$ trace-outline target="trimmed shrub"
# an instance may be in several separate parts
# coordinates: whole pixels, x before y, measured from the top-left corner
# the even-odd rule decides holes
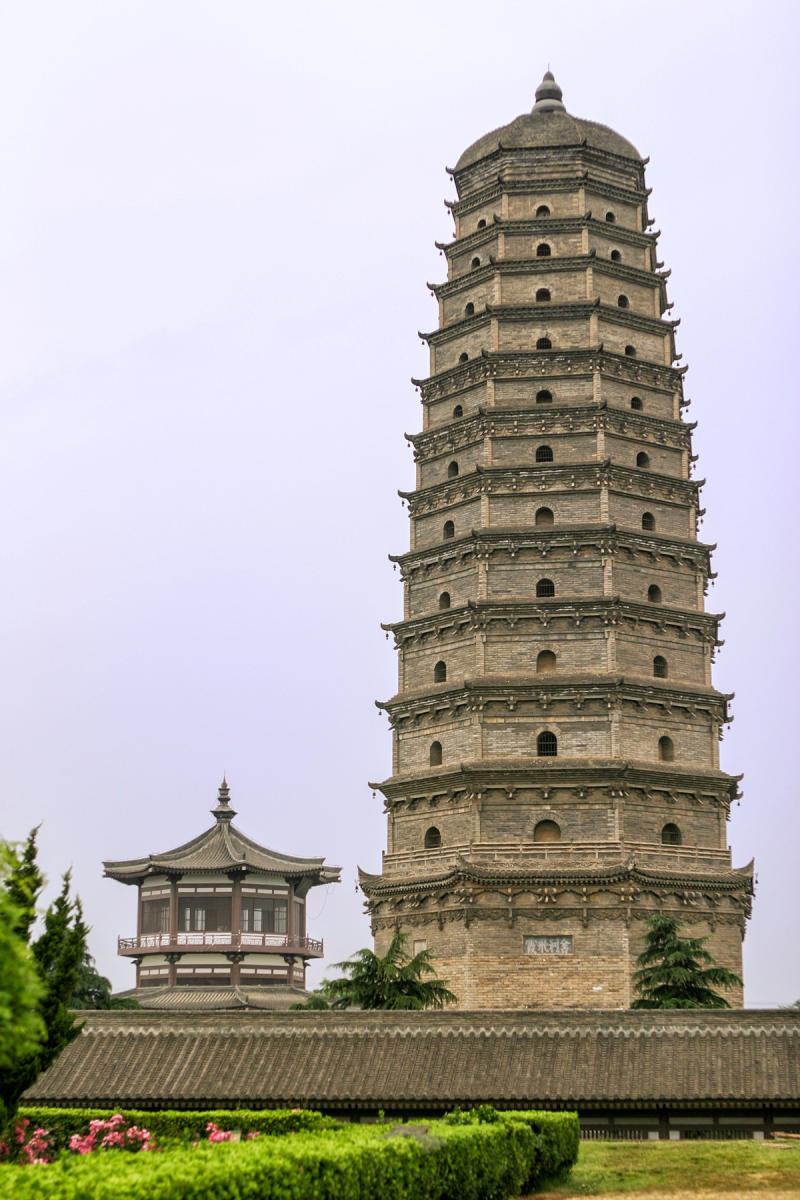
[[[577,1159],[580,1140],[580,1127],[577,1113],[570,1113],[528,1110],[497,1110],[489,1105],[481,1105],[474,1109],[464,1111],[458,1110],[443,1117],[444,1123],[464,1125],[468,1124],[502,1122],[523,1123],[536,1134],[537,1154],[535,1164],[523,1190],[527,1194],[541,1179],[558,1177],[567,1174]]]
[[[545,1178],[566,1175],[577,1160],[580,1141],[580,1125],[577,1113],[521,1111],[511,1110],[501,1113],[501,1118],[522,1121],[529,1125],[537,1136],[540,1156],[537,1162],[535,1177],[528,1180],[527,1190],[531,1191],[536,1184]]]
[[[50,1165],[0,1167],[0,1200],[249,1200],[384,1200],[439,1200],[456,1195],[461,1200],[499,1200],[518,1195],[538,1177],[537,1165],[543,1162],[541,1135],[534,1127],[539,1118],[557,1114],[500,1114],[498,1120],[455,1124],[439,1121],[406,1126],[352,1126],[240,1143],[174,1147],[161,1153],[126,1156],[111,1152],[81,1157],[65,1157]]]

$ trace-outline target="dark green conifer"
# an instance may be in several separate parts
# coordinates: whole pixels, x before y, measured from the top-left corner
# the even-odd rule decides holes
[[[727,1000],[714,990],[715,986],[726,988],[742,984],[741,978],[734,972],[717,964],[712,955],[703,948],[707,938],[683,938],[678,935],[679,923],[675,918],[656,913],[649,919],[644,951],[636,958],[637,968],[633,975],[634,989],[638,994],[631,1007],[639,1009],[688,1008],[730,1008]]]

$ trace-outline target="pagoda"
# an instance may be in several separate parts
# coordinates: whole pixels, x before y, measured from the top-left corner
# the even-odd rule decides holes
[[[631,975],[652,913],[674,914],[691,936],[704,936],[717,962],[741,973],[741,946],[753,890],[753,864],[733,869],[725,828],[738,780],[719,769],[719,744],[731,697],[714,690],[710,674],[721,616],[704,611],[712,547],[698,541],[699,499],[680,359],[648,203],[643,160],[632,144],[606,126],[568,115],[553,75],[546,73],[531,111],[470,145],[455,166],[454,241],[439,247],[448,260],[448,281],[430,288],[438,301],[439,328],[422,336],[430,347],[430,376],[420,382],[424,430],[409,437],[416,463],[416,489],[402,494],[410,513],[411,550],[395,558],[406,589],[404,619],[390,626],[399,656],[399,692],[383,705],[393,730],[393,775],[378,785],[389,817],[381,874],[360,873],[378,953],[400,929],[415,951],[426,947],[463,1008],[625,1008],[633,1001]],[[725,994],[741,1006],[741,991]]]
[[[323,858],[296,858],[270,850],[241,833],[234,825],[229,788],[224,778],[212,813],[216,822],[199,836],[173,850],[139,859],[104,863],[106,877],[137,887],[137,933],[118,939],[118,953],[136,964],[136,987],[123,995],[134,996],[143,1007],[284,1007],[305,997],[305,970],[308,960],[323,957],[323,943],[307,934],[306,897],[312,887],[339,881],[340,868],[325,866]]]

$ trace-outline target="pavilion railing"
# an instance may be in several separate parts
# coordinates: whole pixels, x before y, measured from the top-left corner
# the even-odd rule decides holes
[[[222,950],[272,950],[277,952],[323,954],[323,941],[307,937],[290,937],[285,934],[248,931],[179,931],[174,936],[167,932],[145,933],[135,937],[118,937],[118,953],[135,953],[161,950],[167,951],[218,948]]]

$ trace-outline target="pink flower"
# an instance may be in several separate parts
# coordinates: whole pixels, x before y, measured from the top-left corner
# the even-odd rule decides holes
[[[260,1136],[260,1131],[255,1130],[248,1133],[245,1140],[254,1140]]]

